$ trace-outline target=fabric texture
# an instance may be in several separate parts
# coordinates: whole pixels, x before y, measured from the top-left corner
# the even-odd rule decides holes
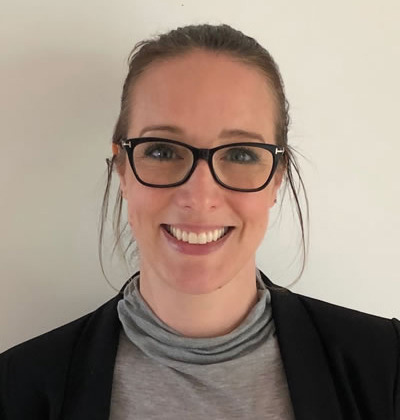
[[[246,354],[257,348],[271,336],[275,330],[272,318],[272,311],[270,303],[270,293],[261,280],[257,280],[258,301],[244,320],[235,330],[228,334],[210,339],[204,338],[189,338],[172,329],[157,317],[141,296],[138,284],[140,279],[138,274],[124,289],[124,298],[119,301],[118,306],[119,318],[126,334],[133,343],[149,357],[156,360],[162,364],[174,368],[184,367],[188,364],[199,365],[205,365],[213,363],[219,363],[237,358]]]
[[[272,315],[274,320],[278,342],[296,420],[400,420],[400,322],[363,313],[334,305],[294,293],[273,284],[263,273],[262,278],[271,294]],[[113,377],[121,329],[117,311],[118,302],[123,296],[124,287],[118,295],[94,311],[68,324],[12,348],[0,355],[0,419],[5,420],[47,419],[52,420],[109,420]]]
[[[110,420],[128,420],[132,419],[167,420],[183,419],[200,420],[207,418],[219,420],[240,420],[264,418],[272,420],[289,420],[294,419],[287,383],[281,360],[272,314],[269,291],[257,273],[258,300],[241,324],[228,334],[211,338],[189,338],[172,329],[156,316],[141,296],[139,288],[139,274],[125,287],[124,298],[118,302],[118,313],[123,327],[120,338],[114,372]]]

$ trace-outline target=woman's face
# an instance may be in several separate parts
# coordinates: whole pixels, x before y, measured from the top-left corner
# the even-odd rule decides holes
[[[121,189],[128,206],[128,219],[139,249],[141,273],[148,279],[180,292],[195,294],[209,293],[223,286],[236,276],[254,275],[255,253],[266,231],[270,209],[273,205],[283,175],[278,171],[270,183],[263,191],[249,193],[232,191],[224,188],[215,182],[205,161],[201,160],[189,180],[181,186],[170,188],[153,188],[142,185],[136,179],[127,160],[125,166],[120,174]],[[151,66],[140,76],[132,91],[128,138],[143,137],[158,137],[178,140],[200,148],[212,148],[222,144],[247,141],[275,143],[275,103],[265,78],[253,68],[224,55],[201,51],[194,51],[183,56],[156,63]],[[213,231],[220,228],[233,227],[224,238],[206,245],[191,245],[173,238],[165,229],[166,225],[196,233]]]

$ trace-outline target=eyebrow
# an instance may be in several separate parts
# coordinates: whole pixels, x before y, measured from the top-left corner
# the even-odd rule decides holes
[[[174,134],[183,134],[183,130],[176,126],[168,125],[153,125],[145,127],[139,132],[139,137],[142,137],[144,133],[148,132],[149,131],[168,131]]]
[[[251,139],[258,140],[265,143],[265,141],[262,135],[258,133],[248,131],[240,129],[225,129],[220,132],[218,137],[224,139],[234,138],[247,139]],[[181,135],[185,132],[177,126],[169,125],[154,125],[145,127],[140,131],[139,136],[141,137],[145,133],[151,131],[167,131],[173,134],[177,134]]]
[[[222,130],[219,136],[219,138],[223,138],[224,139],[229,138],[233,138],[250,139],[259,140],[265,143],[265,141],[262,135],[257,133],[244,130],[240,129],[232,129],[228,130]]]

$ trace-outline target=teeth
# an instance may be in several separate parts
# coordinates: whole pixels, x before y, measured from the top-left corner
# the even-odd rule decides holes
[[[204,244],[209,243],[213,241],[216,241],[226,234],[228,227],[224,228],[216,229],[213,231],[203,232],[198,234],[193,232],[187,232],[180,229],[172,226],[168,226],[168,230],[175,238],[184,242],[188,242],[190,244]]]
[[[181,240],[182,238],[182,232],[178,227],[177,229],[175,228],[173,229],[177,232],[176,233],[175,235],[178,240]]]

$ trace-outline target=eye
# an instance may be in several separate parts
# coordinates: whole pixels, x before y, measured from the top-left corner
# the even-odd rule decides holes
[[[144,151],[144,156],[150,158],[161,161],[177,159],[182,159],[177,152],[176,148],[170,145],[164,144],[152,144],[147,147]]]
[[[260,158],[258,154],[254,148],[237,147],[235,148],[231,148],[225,152],[224,157],[221,159],[234,163],[250,164],[259,162]]]

